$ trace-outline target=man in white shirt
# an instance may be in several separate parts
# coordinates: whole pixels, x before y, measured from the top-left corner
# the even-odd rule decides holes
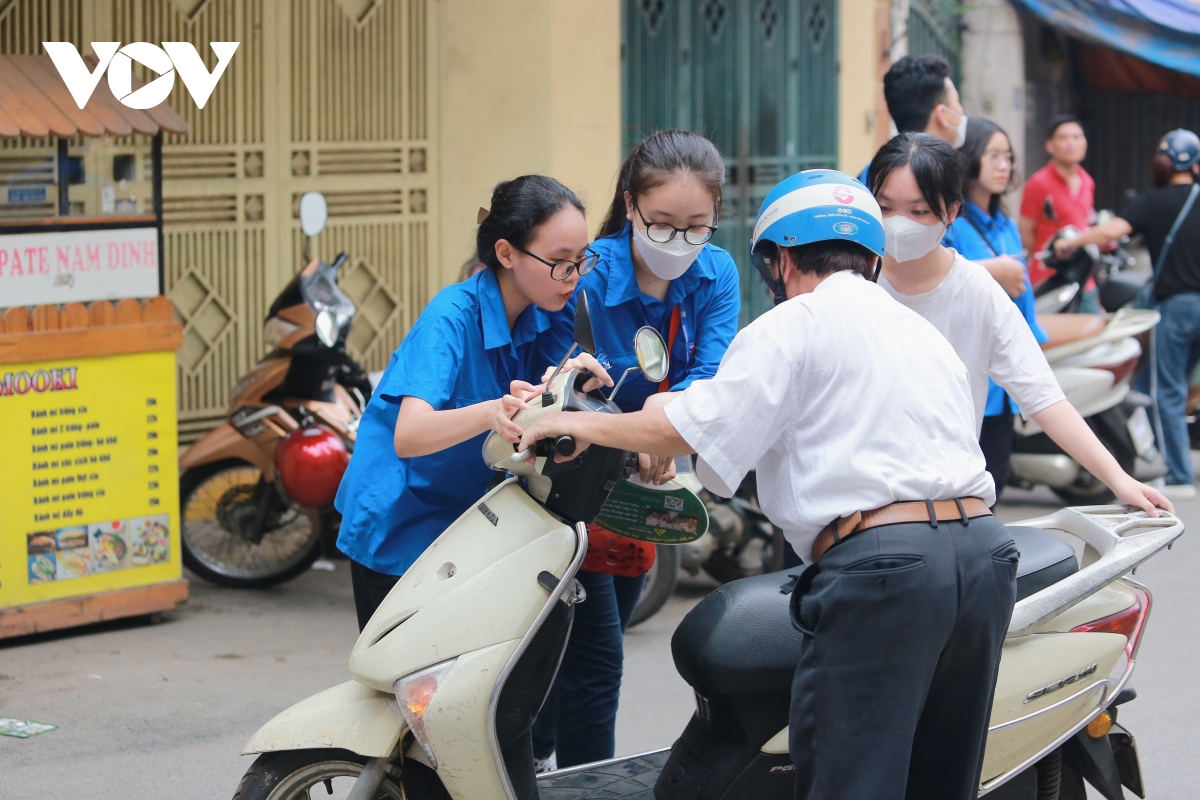
[[[974,408],[966,369],[937,329],[872,283],[884,240],[880,209],[867,190],[852,177],[829,170],[812,170],[787,178],[763,201],[751,249],[778,306],[738,333],[713,379],[695,383],[664,407],[625,415],[551,414],[524,432],[522,449],[542,438],[571,434],[582,447],[590,443],[665,456],[696,452],[700,479],[717,494],[729,495],[755,466],[762,508],[809,564],[792,595],[793,624],[806,636],[793,685],[790,731],[798,798],[896,800],[907,797],[967,800],[976,796],[995,675],[1015,596],[1016,548],[1006,530],[989,513],[995,490],[977,443]]]

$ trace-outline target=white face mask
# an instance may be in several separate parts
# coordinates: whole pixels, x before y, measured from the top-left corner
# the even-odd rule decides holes
[[[955,131],[955,139],[952,145],[956,150],[962,148],[966,141],[968,122],[967,114],[955,112],[947,106],[947,109],[956,114],[960,119],[958,126],[951,126]]]
[[[673,239],[665,243],[655,242],[649,239],[647,231],[634,226],[634,243],[647,266],[654,275],[663,280],[676,280],[687,270],[697,257],[704,244],[694,245],[687,243],[682,233],[678,231]]]
[[[906,216],[894,215],[883,219],[885,235],[885,252],[898,262],[908,262],[923,257],[939,245],[946,229],[946,224],[940,221],[932,226],[923,225]]]

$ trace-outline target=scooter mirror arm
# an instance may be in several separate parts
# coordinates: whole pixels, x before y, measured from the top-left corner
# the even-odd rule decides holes
[[[626,379],[631,373],[638,371],[640,368],[635,366],[626,369],[608,397],[609,402],[615,402],[615,398]]]
[[[542,397],[542,407],[548,407],[556,402],[556,397],[549,388],[564,368],[566,363],[574,352],[575,349],[578,345],[578,341],[573,343],[546,383],[547,388]]]

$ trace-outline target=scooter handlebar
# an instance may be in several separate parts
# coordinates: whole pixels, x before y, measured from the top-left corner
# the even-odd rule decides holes
[[[510,457],[510,461],[515,464],[524,462],[533,457],[571,456],[575,453],[577,445],[573,437],[569,436],[562,436],[555,439],[543,439],[538,441],[534,447],[517,453]]]

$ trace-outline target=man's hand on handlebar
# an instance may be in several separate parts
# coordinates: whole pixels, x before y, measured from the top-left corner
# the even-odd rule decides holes
[[[1060,259],[1068,259],[1079,247],[1075,240],[1067,240],[1061,238],[1054,242],[1053,249],[1054,255]]]
[[[546,439],[555,439],[566,436],[574,437],[575,442],[575,451],[570,455],[555,455],[554,460],[559,463],[570,461],[589,447],[590,443],[579,438],[571,424],[574,414],[567,412],[550,412],[544,416],[537,422],[524,431],[520,438],[518,449],[522,452],[533,450],[539,441]]]
[[[568,360],[563,368],[564,372],[572,370],[586,370],[592,373],[593,377],[584,384],[581,391],[588,392],[603,386],[613,387],[614,383],[607,371],[591,354],[583,353]],[[551,365],[542,376],[543,383],[548,380],[554,371],[555,367]]]
[[[544,384],[535,386],[523,381],[515,380],[510,383],[510,393],[499,399],[499,407],[492,419],[492,430],[504,440],[516,444],[519,440],[524,429],[512,420],[516,414],[527,407],[527,402],[541,394],[545,388]]]

